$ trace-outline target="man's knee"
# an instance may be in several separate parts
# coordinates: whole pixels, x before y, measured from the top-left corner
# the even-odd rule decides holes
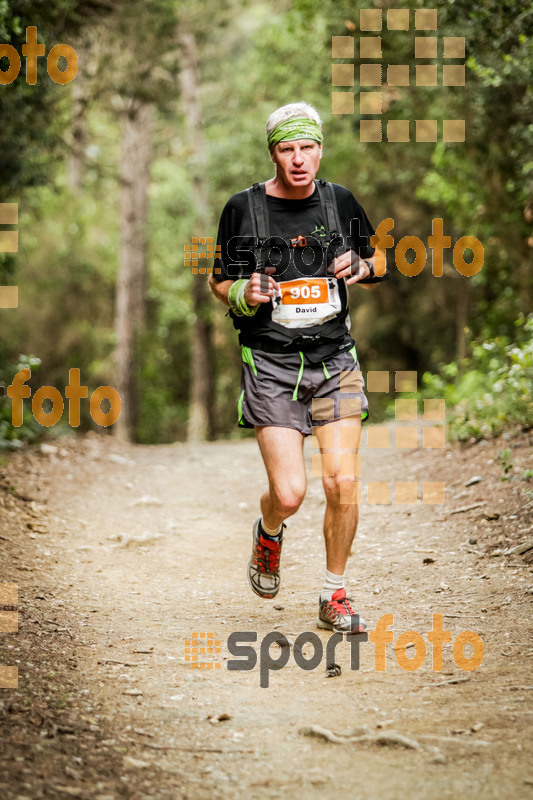
[[[323,476],[323,484],[327,501],[329,504],[339,504],[341,499],[341,485],[347,481],[347,477],[336,474],[332,476]],[[353,487],[353,478],[351,478],[350,483]]]
[[[305,496],[306,487],[305,484],[294,484],[281,487],[271,487],[271,498],[284,517],[289,516],[297,512],[302,503]]]

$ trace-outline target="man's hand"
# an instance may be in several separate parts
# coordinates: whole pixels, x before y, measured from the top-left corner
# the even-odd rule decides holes
[[[276,292],[280,292],[279,286],[273,278],[263,273],[254,272],[250,278],[244,292],[244,299],[249,307],[253,308],[260,303],[265,303],[269,302]]]
[[[333,259],[328,268],[328,272],[338,278],[347,278],[346,283],[351,284],[355,283],[371,275],[369,264],[373,264],[373,257],[363,260],[352,250],[350,250]]]

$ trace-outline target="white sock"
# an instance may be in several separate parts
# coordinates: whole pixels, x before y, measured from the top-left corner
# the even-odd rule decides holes
[[[264,533],[271,537],[276,537],[280,535],[282,528],[282,524],[279,525],[277,529],[271,529],[266,526],[262,517],[261,518],[261,527]]]
[[[344,587],[344,575],[337,575],[327,570],[326,569],[324,585],[320,595],[320,600],[331,600],[333,593]]]

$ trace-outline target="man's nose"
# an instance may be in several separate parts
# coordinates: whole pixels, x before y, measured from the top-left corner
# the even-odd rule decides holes
[[[298,163],[302,163],[304,159],[303,154],[299,147],[296,147],[294,151],[293,152],[293,162]]]

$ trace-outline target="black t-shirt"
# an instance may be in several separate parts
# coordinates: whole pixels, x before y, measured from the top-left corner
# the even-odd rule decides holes
[[[369,242],[374,230],[363,209],[349,190],[340,185],[333,184],[342,231],[342,238],[331,242],[317,187],[310,197],[303,199],[286,199],[266,195],[269,221],[270,239],[267,243],[268,265],[276,268],[272,276],[277,282],[328,276],[327,268],[333,257],[351,249],[366,259],[375,252]],[[253,317],[239,317],[230,312],[235,327],[240,330],[240,341],[265,350],[275,347],[279,348],[313,350],[314,358],[325,357],[352,344],[345,321],[348,301],[345,281],[341,279],[338,284],[341,309],[335,318],[319,325],[286,328],[271,321],[273,303],[263,303]],[[253,245],[252,229],[247,192],[243,191],[232,196],[224,208],[220,219],[217,242],[220,247],[220,257],[215,260],[215,267],[221,271],[212,275],[218,282],[250,277],[256,267]],[[301,338],[316,337],[315,341]]]

